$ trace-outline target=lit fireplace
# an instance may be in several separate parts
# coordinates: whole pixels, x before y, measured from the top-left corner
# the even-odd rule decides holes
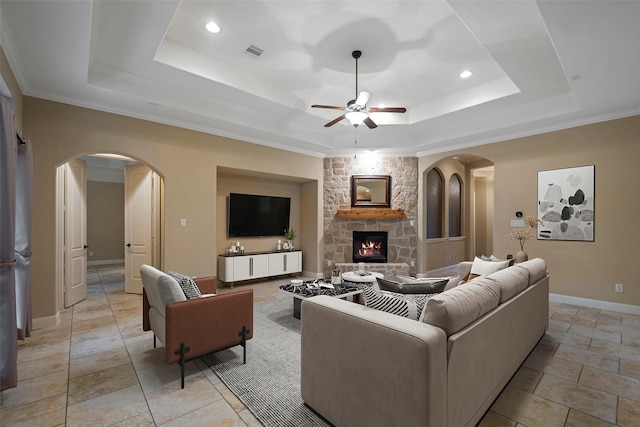
[[[387,231],[353,231],[353,263],[361,262],[382,263],[387,263]]]

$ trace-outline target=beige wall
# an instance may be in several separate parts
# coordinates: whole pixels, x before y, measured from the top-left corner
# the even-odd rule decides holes
[[[124,259],[124,183],[87,181],[87,227],[88,261],[113,260],[119,260]]]
[[[217,173],[219,166],[274,175],[286,175],[300,181],[315,181],[317,187],[322,181],[323,168],[322,159],[174,127],[29,97],[24,98],[24,122],[25,134],[32,139],[34,146],[34,198],[32,279],[33,283],[33,314],[35,318],[54,315],[57,311],[54,281],[55,273],[55,171],[57,166],[77,156],[108,152],[126,155],[147,164],[164,178],[164,268],[195,276],[215,275],[217,271],[218,237],[218,224],[226,220],[217,216]],[[312,271],[321,271],[318,248],[311,245],[303,245],[305,269]],[[318,210],[320,191],[316,190],[315,200],[310,200],[306,209]],[[318,231],[301,228],[300,236],[312,236]],[[187,218],[187,227],[179,227],[180,218]]]
[[[421,157],[418,164],[421,174],[439,160],[460,153],[474,154],[494,162],[495,207],[494,218],[493,249],[496,254],[516,253],[518,245],[507,238],[511,219],[515,219],[515,211],[521,211],[526,215],[535,215],[537,211],[537,171],[595,164],[595,242],[546,241],[528,240],[525,249],[530,257],[543,257],[547,262],[551,277],[551,292],[559,294],[625,304],[640,305],[640,265],[637,252],[637,214],[640,210],[640,195],[639,191],[640,173],[637,163],[640,156],[640,115],[628,118],[615,120],[461,150]],[[624,293],[614,293],[614,283],[624,283]],[[420,253],[426,254],[424,243]]]
[[[472,178],[472,190],[475,194],[472,198],[475,202],[473,207],[475,219],[475,225],[473,233],[466,233],[466,235],[474,237],[474,242],[468,242],[474,245],[472,255],[484,255],[488,256],[494,253],[493,248],[493,229],[494,207],[494,199],[493,195],[494,187],[494,183],[492,178],[482,177]],[[507,254],[500,254],[501,258],[505,258]]]

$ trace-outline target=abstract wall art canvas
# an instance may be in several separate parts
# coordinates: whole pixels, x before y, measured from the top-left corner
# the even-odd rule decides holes
[[[538,217],[544,224],[537,227],[537,239],[544,240],[594,241],[595,187],[595,165],[584,166],[544,171],[538,171]]]

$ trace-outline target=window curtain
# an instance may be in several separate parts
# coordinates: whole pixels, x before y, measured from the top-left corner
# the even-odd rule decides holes
[[[0,391],[17,386],[17,329],[16,306],[15,277],[15,237],[17,146],[16,135],[12,108],[6,98],[0,97],[1,120],[0,137]]]
[[[15,241],[15,257],[16,261],[15,282],[17,330],[18,339],[22,340],[31,335],[32,324],[31,307],[31,233],[32,211],[32,181],[33,169],[31,140],[23,140],[18,146],[17,159],[16,194]]]

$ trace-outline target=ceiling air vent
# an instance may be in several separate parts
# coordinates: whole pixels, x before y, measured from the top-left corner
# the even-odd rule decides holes
[[[256,56],[260,56],[264,51],[265,50],[261,49],[260,48],[253,45],[250,45],[245,51]]]

